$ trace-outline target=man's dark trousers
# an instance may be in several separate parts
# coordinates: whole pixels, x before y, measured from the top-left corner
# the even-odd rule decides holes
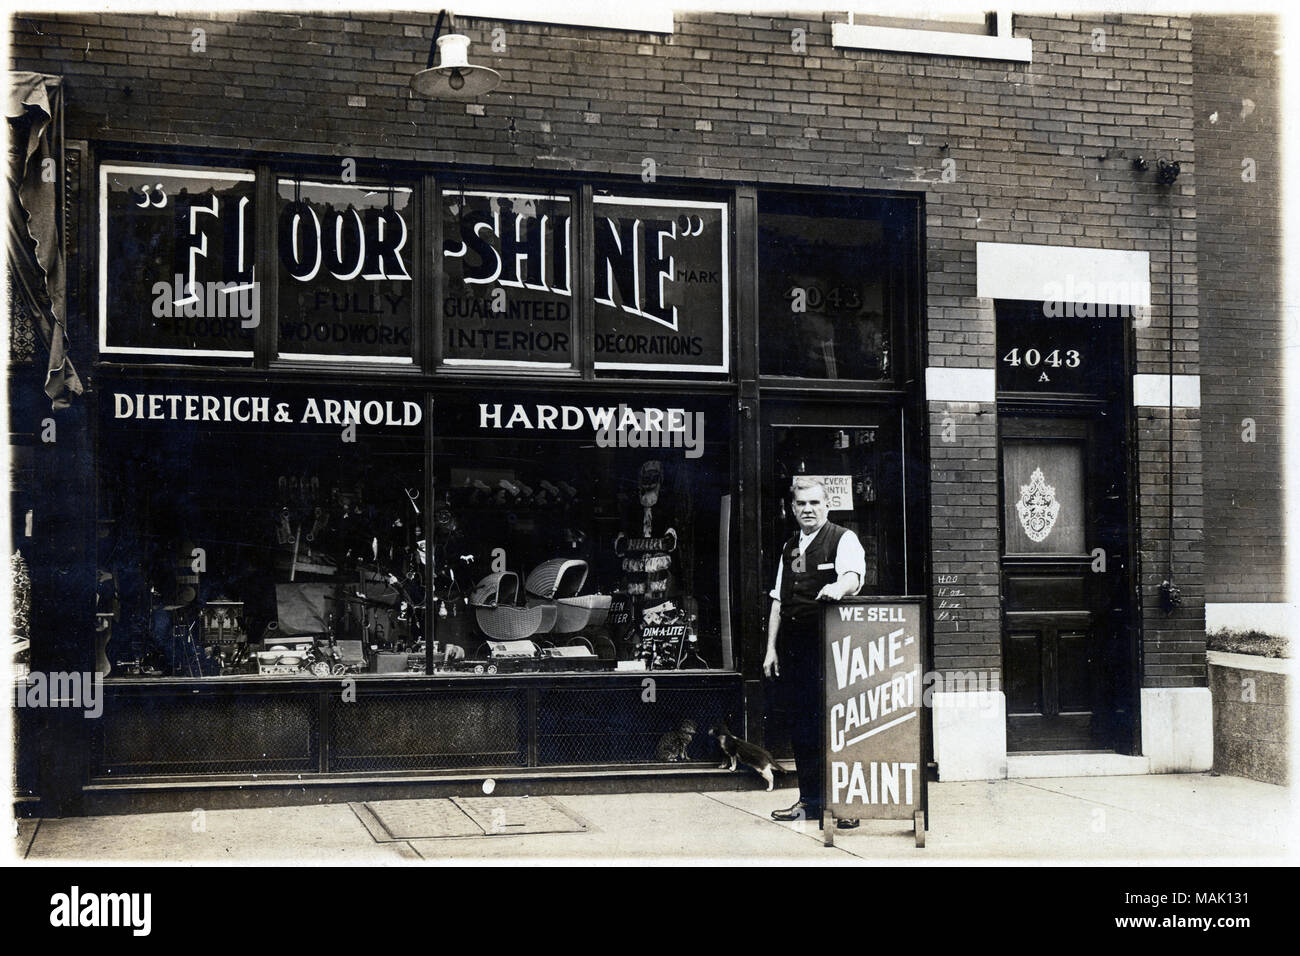
[[[801,800],[808,805],[807,812],[810,818],[821,813],[823,800],[823,775],[821,742],[821,698],[822,692],[820,668],[821,641],[819,621],[808,624],[783,622],[778,636],[781,700],[787,716],[787,723],[795,759]]]

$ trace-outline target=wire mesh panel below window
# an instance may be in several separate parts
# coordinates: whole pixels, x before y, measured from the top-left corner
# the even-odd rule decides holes
[[[317,771],[317,698],[313,695],[266,695],[215,696],[127,695],[107,698],[103,718],[95,722],[93,773],[100,776],[242,773],[309,772]]]
[[[717,688],[673,688],[660,681],[651,699],[640,682],[610,689],[539,690],[537,742],[538,765],[667,763],[676,762],[702,762],[721,758],[708,730],[721,720],[736,724],[740,704],[739,695]]]
[[[428,694],[359,694],[354,702],[336,697],[332,703],[329,766],[330,771],[369,771],[524,766],[528,747],[526,705],[523,691],[486,689]]]

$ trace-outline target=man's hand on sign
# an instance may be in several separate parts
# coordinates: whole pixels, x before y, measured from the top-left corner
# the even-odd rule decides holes
[[[854,571],[846,571],[841,573],[836,581],[826,585],[818,592],[817,599],[827,601],[840,601],[848,594],[856,594],[860,586],[860,579],[858,573]]]
[[[768,677],[779,677],[779,666],[777,656],[776,648],[769,648],[766,653],[763,664],[763,672]]]
[[[817,600],[836,601],[841,600],[844,596],[845,589],[837,582],[826,585],[818,592]]]

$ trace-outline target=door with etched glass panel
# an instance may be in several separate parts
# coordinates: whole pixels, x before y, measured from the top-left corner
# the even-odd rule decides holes
[[[764,476],[763,485],[759,599],[766,615],[783,545],[799,529],[789,506],[792,481],[799,476],[820,478],[827,494],[828,520],[855,533],[864,550],[865,577],[860,593],[866,595],[910,594],[919,578],[919,546],[913,535],[921,523],[915,496],[909,498],[907,488],[916,488],[922,478],[908,468],[911,445],[903,439],[903,411],[896,408],[851,408],[838,405],[770,402],[764,405]],[[778,696],[774,685],[767,685],[764,745],[778,756],[788,755],[786,701]],[[751,653],[762,655],[764,643],[751,644]]]
[[[1111,632],[1109,608],[1118,570],[1105,557],[1117,552],[1116,523],[1110,514],[1115,486],[1110,451],[1092,421],[1008,416],[1001,424],[1002,528],[1004,686],[1007,699],[1009,752],[1113,748],[1116,636]]]

